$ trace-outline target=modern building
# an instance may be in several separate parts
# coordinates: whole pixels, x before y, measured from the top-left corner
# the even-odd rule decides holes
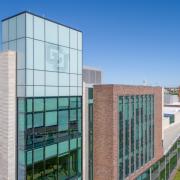
[[[163,156],[162,131],[162,88],[158,87],[137,86],[119,85],[95,85],[93,91],[93,132],[93,160],[94,180],[104,180],[117,179],[121,180],[128,179],[135,179],[147,170]],[[146,179],[149,180],[148,176],[142,176]]]
[[[102,71],[99,69],[92,67],[87,66],[83,67],[83,179],[86,180],[93,180],[93,86],[96,84],[101,84],[102,82]]]
[[[0,78],[1,82],[0,91],[0,125],[1,123],[0,132],[1,144],[0,148],[1,162],[0,179],[21,180],[32,180],[49,179],[53,180],[60,179],[82,179],[82,55],[83,51],[82,46],[82,32],[73,28],[63,25],[51,20],[36,15],[28,12],[23,12],[14,16],[7,18],[2,21],[2,41],[3,51],[8,51],[0,54]],[[2,155],[6,152],[7,156]]]

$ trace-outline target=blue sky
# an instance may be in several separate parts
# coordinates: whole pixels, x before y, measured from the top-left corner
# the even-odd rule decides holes
[[[82,30],[84,34],[84,64],[96,67],[103,70],[103,79],[104,83],[133,84],[142,84],[144,79],[150,85],[176,86],[180,85],[180,1],[176,0],[95,0],[12,0],[2,0],[0,8],[0,17],[1,19],[24,10],[27,10],[46,17],[52,19],[56,20],[62,23]]]

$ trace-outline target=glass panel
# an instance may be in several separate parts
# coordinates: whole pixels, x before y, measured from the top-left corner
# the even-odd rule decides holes
[[[69,47],[69,28],[59,25],[59,45],[60,45],[64,46]]]
[[[32,164],[32,151],[28,151],[27,154],[27,162],[28,166],[30,164]]]
[[[24,97],[25,95],[25,86],[17,86],[17,97]]]
[[[25,37],[25,14],[20,14],[22,15],[17,16],[17,38]]]
[[[22,99],[18,99],[18,112],[24,113],[25,111],[25,101],[22,97]]]
[[[35,40],[34,43],[34,69],[40,70],[44,70],[44,42],[39,41]]]
[[[59,87],[59,96],[69,96],[69,87]]]
[[[78,51],[78,74],[82,74],[82,52],[80,51]]]
[[[9,41],[12,40],[16,39],[16,17],[9,19]]]
[[[76,49],[77,49],[77,43],[78,45],[77,38],[77,31],[76,31],[72,29],[70,29],[70,47]]]
[[[32,128],[32,114],[28,114],[27,117],[27,129]]]
[[[77,75],[77,63],[78,65],[77,58],[77,50],[71,49],[70,50],[70,73],[76,73]]]
[[[32,99],[27,99],[27,112],[32,112]]]
[[[82,113],[81,109],[78,109],[78,130],[80,133],[82,128],[81,125],[82,117]]]
[[[82,33],[80,32],[78,32],[78,49],[81,50],[82,50]]]
[[[23,70],[17,70],[17,85],[25,85],[25,71]]]
[[[38,71],[34,70],[34,85],[44,85],[45,84],[44,80],[45,82],[44,78],[45,80],[45,72],[43,71]]]
[[[76,114],[77,114],[76,110],[70,110],[70,121],[74,121],[77,120]]]
[[[30,69],[33,69],[33,40],[28,38],[26,38],[26,67]]]
[[[34,86],[34,96],[40,97],[38,96],[44,96],[45,92],[44,93],[45,89],[44,91],[44,86]]]
[[[33,95],[33,86],[26,86],[26,97],[32,97]]]
[[[78,159],[77,154],[77,150],[73,150],[75,151],[71,151],[70,154],[70,176],[75,176],[77,173],[77,168],[78,170],[77,163],[77,157]]]
[[[78,87],[78,96],[82,96],[82,87]]]
[[[39,40],[43,40],[44,42],[44,19],[34,16],[34,38]]]
[[[53,112],[46,112],[45,125],[46,126],[50,126],[57,125],[57,112],[55,111]]]
[[[55,98],[48,98],[44,101],[46,101],[46,110],[57,110],[57,99]]]
[[[8,20],[4,21],[2,23],[2,42],[7,42],[8,40]]]
[[[45,26],[46,30],[45,28],[46,38],[46,42],[48,42],[56,44],[58,43],[58,29],[56,28],[58,28],[57,24],[53,23],[49,21],[45,21]]]
[[[70,97],[70,108],[76,108],[77,106],[77,98],[75,97]]]
[[[77,96],[77,87],[70,87],[70,96]]]
[[[70,86],[77,86],[77,75],[75,74],[70,74]]]
[[[58,86],[58,73],[54,72],[46,72],[46,85],[51,86]]]
[[[70,142],[70,150],[76,149],[77,147],[77,139],[71,139]]]
[[[81,173],[82,172],[81,168],[82,169],[81,165],[82,163],[82,158],[81,149],[79,147],[78,152],[78,172]]]
[[[29,37],[33,38],[33,16],[27,13],[26,14],[26,36]]]
[[[2,46],[3,51],[7,51],[8,49],[8,47],[9,43],[3,43]]]
[[[42,179],[43,176],[44,178],[44,161],[39,161],[38,163],[34,163],[34,169],[33,180],[38,180]]]
[[[78,75],[78,86],[80,86],[81,88],[82,84],[82,75]]]
[[[58,62],[59,55],[58,52],[58,46],[56,45],[46,43],[46,70],[53,71],[58,71],[58,65],[59,67]]]
[[[59,86],[69,86],[69,74],[63,73],[59,73]]]
[[[68,130],[68,111],[59,111],[58,122],[58,127],[59,131],[64,131]]]
[[[58,152],[59,150],[58,154],[62,154],[67,153],[69,148],[69,144],[68,141],[65,141],[58,144]]]
[[[26,70],[26,85],[33,85],[33,70]]]
[[[63,155],[65,156],[62,156],[57,159],[59,159],[58,162],[59,160],[58,171],[58,176],[60,180],[64,180],[68,179],[68,176],[69,172],[68,174],[69,167],[68,169],[69,165],[68,167],[69,161],[69,156],[67,155]]]
[[[39,99],[35,98],[34,101],[34,111],[43,111],[44,109],[44,99],[41,99],[37,98]]]
[[[17,69],[24,69],[25,67],[25,39],[24,38],[22,39],[17,40]]]
[[[54,156],[58,155],[57,154],[57,144],[53,144],[55,145],[46,146],[45,149],[45,157],[48,158]]]
[[[58,101],[58,109],[67,109],[69,106],[69,98],[59,98]]]
[[[64,47],[59,46],[59,65],[58,63],[59,72],[69,72],[69,49]]]
[[[46,96],[58,96],[58,87],[46,87]]]
[[[43,126],[44,122],[43,124],[43,113],[35,113],[34,116],[34,127],[39,127]]]
[[[44,153],[43,148],[38,148],[40,149],[35,149],[34,152],[34,162],[37,162],[43,160]]]

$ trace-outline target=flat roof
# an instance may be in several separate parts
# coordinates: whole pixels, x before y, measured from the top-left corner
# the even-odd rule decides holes
[[[46,20],[57,24],[60,25],[64,26],[71,29],[78,31],[82,33],[82,31],[78,29],[72,27],[62,24],[57,21],[55,21],[51,19],[49,19],[47,18],[36,14],[28,11],[23,11],[21,12],[16,14],[12,16],[10,16],[1,20],[2,22],[17,16],[23,14],[28,13],[26,14],[31,14],[32,15]]]

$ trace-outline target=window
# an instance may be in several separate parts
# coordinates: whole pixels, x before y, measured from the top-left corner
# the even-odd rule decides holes
[[[69,86],[69,74],[63,73],[59,73],[59,86]]]
[[[44,77],[45,79],[44,75],[45,77],[45,72],[43,71],[38,71],[34,70],[34,85],[44,85],[45,84]]]
[[[2,23],[2,42],[7,42],[8,40],[8,20],[4,21]]]
[[[70,176],[73,176],[77,174],[77,168],[78,170],[77,164],[77,160],[78,162],[77,157],[78,159],[77,154],[77,150],[73,151],[71,151],[70,154]]]
[[[82,33],[80,32],[78,32],[78,50],[82,50]]]
[[[55,98],[48,98],[45,100],[46,104],[46,110],[56,110],[57,108],[57,99]]]
[[[32,128],[32,114],[28,114],[27,117],[27,129]]]
[[[16,17],[12,18],[8,20],[9,22],[9,41],[17,39],[16,38]]]
[[[77,98],[75,97],[70,97],[70,108],[76,108],[77,104]]]
[[[46,126],[50,126],[57,125],[57,112],[55,111],[53,112],[46,112],[45,125]]]
[[[33,16],[29,14],[26,14],[26,36],[32,38],[33,38]]]
[[[77,94],[77,87],[70,87],[70,96],[77,96],[78,92]]]
[[[58,64],[59,72],[69,72],[69,49],[68,48],[59,46],[59,60]]]
[[[77,119],[76,114],[76,110],[70,110],[70,121],[76,121]]]
[[[45,157],[48,158],[54,156],[58,155],[57,154],[57,144],[53,144],[55,145],[46,146],[45,149]]]
[[[69,96],[69,87],[59,87],[59,96]]]
[[[43,148],[38,148],[40,149],[35,149],[34,152],[34,162],[37,162],[43,160],[44,154]]]
[[[33,85],[33,70],[26,70],[26,85]],[[25,76],[24,75],[24,77],[25,77]]]
[[[75,74],[70,74],[70,86],[77,86],[77,75]]]
[[[69,148],[69,144],[68,141],[65,141],[58,144],[58,152],[59,150],[58,154],[62,154],[67,153]]]
[[[17,70],[17,85],[25,85],[25,71],[23,70]]]
[[[58,86],[58,73],[56,72],[46,72],[46,85],[51,86]]]
[[[77,148],[77,139],[71,139],[70,142],[70,150],[73,150]]]
[[[71,49],[70,52],[70,73],[77,73],[77,63],[78,65],[77,60],[77,50]]]
[[[70,29],[70,47],[76,49],[77,49],[77,43],[78,45],[77,38],[77,31],[76,31],[72,29]]]
[[[58,87],[46,87],[46,96],[58,96]]]
[[[82,74],[82,52],[80,51],[78,51],[78,74]]]
[[[17,16],[17,38],[20,38],[25,37],[25,14],[20,14],[22,15]]]
[[[44,96],[45,93],[44,86],[34,86],[34,96]]]
[[[24,38],[22,39],[17,40],[17,69],[24,69],[25,67],[25,39]]]
[[[65,27],[61,25],[59,25],[59,45],[60,45],[64,46],[69,47],[69,28]]]
[[[35,98],[34,101],[34,111],[43,111],[44,109],[44,100],[43,99]]]
[[[44,19],[34,16],[34,38],[40,40],[44,41]]]
[[[82,75],[78,75],[78,86],[81,87],[82,85]]]
[[[33,86],[25,86],[26,90],[26,97],[32,97],[33,95]]]
[[[58,109],[67,109],[69,106],[69,98],[59,98],[58,101],[58,107],[59,105]]]
[[[68,129],[68,111],[59,111],[58,120],[58,127],[59,131],[67,131]]]
[[[34,127],[37,128],[35,127],[39,127],[43,126],[44,122],[43,124],[43,113],[35,113],[34,116]]]
[[[44,42],[39,41],[35,40],[34,41],[34,69],[40,70],[44,70]]]
[[[27,165],[33,164],[32,163],[32,151],[27,151]]]
[[[58,28],[57,24],[53,23],[49,21],[45,21],[45,29],[46,27],[45,31],[46,35],[45,33],[46,38],[46,42],[48,42],[56,44],[58,43],[58,29],[56,28]]]
[[[32,99],[27,99],[27,112],[32,112]]]
[[[33,69],[33,40],[28,38],[26,38],[26,67],[29,69]]]

